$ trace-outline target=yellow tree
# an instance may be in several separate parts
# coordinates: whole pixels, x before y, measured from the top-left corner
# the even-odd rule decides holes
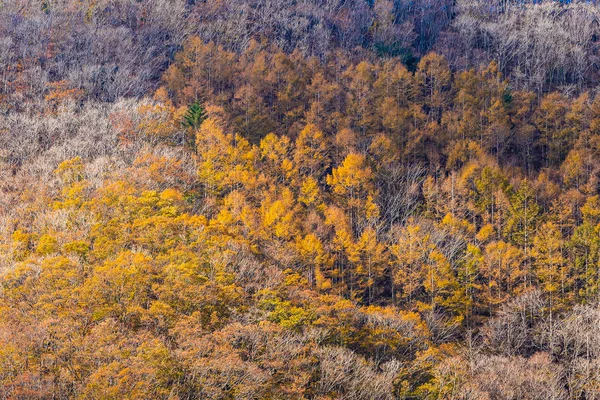
[[[331,268],[331,258],[327,253],[323,244],[319,238],[313,234],[310,233],[303,237],[298,237],[296,241],[296,248],[300,258],[303,267],[307,269],[308,280],[310,285],[317,288],[317,290],[321,290],[325,291],[331,288],[331,281],[324,276],[323,271]]]
[[[442,110],[447,104],[449,97],[449,93],[451,81],[451,72],[447,62],[444,57],[434,53],[429,53],[422,58],[417,67],[415,78],[420,89],[424,105],[428,110],[430,115],[436,120],[440,118]]]
[[[568,111],[568,100],[562,95],[558,93],[552,93],[545,96],[542,100],[536,112],[534,119],[536,126],[540,133],[540,138],[538,142],[542,152],[546,166],[558,166],[563,161],[567,154],[567,150],[576,139],[576,134],[567,123],[566,118]]]
[[[372,132],[377,126],[378,119],[374,108],[376,104],[375,102],[373,86],[378,70],[377,66],[365,61],[363,61],[353,67],[351,67],[344,73],[349,80],[347,96],[348,105],[347,110],[348,115],[351,116],[350,126],[354,128],[364,136]]]
[[[466,300],[454,272],[450,261],[432,240],[431,234],[412,221],[397,234],[397,239],[390,249],[392,256],[391,264],[393,281],[398,292],[393,293],[395,297],[413,306],[417,306],[422,311],[434,311],[437,307],[451,312],[455,316],[460,318],[465,311]]]
[[[350,291],[351,297],[363,298],[370,303],[375,300],[376,288],[380,291],[384,290],[381,283],[386,268],[387,258],[384,244],[379,242],[375,230],[371,227],[364,230],[356,242],[352,243],[347,252],[348,261],[354,265],[354,267],[351,272]]]
[[[487,303],[489,311],[492,312],[496,306],[500,304],[522,291],[526,275],[524,267],[524,256],[522,251],[518,248],[510,244],[503,241],[497,241],[486,245],[480,270],[485,289],[483,290],[482,297],[483,302]]]
[[[597,301],[600,297],[600,196],[591,196],[586,199],[585,205],[581,208],[583,219],[583,223],[574,230],[569,245],[573,259],[575,293],[579,297],[584,301],[589,302]]]
[[[391,137],[395,139],[397,145],[404,146],[407,139],[406,133],[411,129],[410,122],[411,111],[409,106],[415,95],[415,88],[414,77],[406,68],[403,64],[395,60],[384,61],[376,80],[373,85],[373,89],[377,98],[378,105],[376,111],[383,127]]]
[[[317,181],[320,181],[330,164],[329,151],[329,146],[323,132],[314,125],[309,124],[301,131],[295,143],[295,148],[293,156],[294,165],[300,176],[309,176],[313,178]],[[299,186],[301,182],[295,183]]]
[[[556,306],[555,302],[559,300],[559,296],[564,301],[566,300],[565,296],[570,292],[570,285],[571,277],[565,259],[563,255],[564,245],[561,233],[559,228],[554,222],[546,222],[540,226],[534,239],[531,254],[534,259],[534,266],[536,275],[542,286],[543,291],[549,295],[550,307],[552,309]]]
[[[216,195],[243,187],[250,189],[255,189],[257,175],[253,164],[257,158],[257,149],[249,144],[248,141],[238,136],[224,133],[217,120],[210,118],[205,120],[198,131],[196,140],[199,160],[198,176],[200,181],[204,186],[206,195]]]
[[[261,140],[260,145],[260,149],[261,171],[267,174],[274,184],[282,184],[293,176],[292,145],[287,136],[280,136],[270,133]]]
[[[331,175],[327,177],[327,182],[335,196],[339,205],[349,213],[351,227],[353,234],[357,237],[367,225],[372,225],[380,214],[377,206],[374,201],[376,194],[376,190],[374,186],[374,174],[371,168],[367,164],[366,157],[360,154],[351,153],[347,156],[341,165],[333,170]]]
[[[392,293],[393,298],[410,304],[421,297],[420,290],[422,286],[422,262],[424,255],[430,251],[431,247],[428,239],[428,235],[424,234],[420,226],[414,223],[410,223],[398,233],[395,242],[390,248],[393,258],[391,262],[391,268],[394,289]]]
[[[297,209],[297,205],[292,192],[289,188],[284,188],[277,194],[271,193],[267,193],[261,204],[260,213],[263,230],[263,237],[268,238],[275,238],[288,241],[296,232],[296,225],[298,221]]]
[[[75,158],[61,162],[54,172],[54,175],[58,177],[61,181],[63,186],[61,199],[54,204],[55,208],[78,208],[82,206],[86,198],[86,191],[88,187],[88,183],[85,179],[85,165],[80,157],[75,157]]]

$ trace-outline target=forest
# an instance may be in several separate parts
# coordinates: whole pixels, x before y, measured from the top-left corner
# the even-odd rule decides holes
[[[600,400],[600,5],[594,1],[506,0],[2,0],[0,8],[0,399],[110,399],[521,400]]]

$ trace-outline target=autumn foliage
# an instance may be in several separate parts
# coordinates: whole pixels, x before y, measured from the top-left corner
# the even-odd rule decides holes
[[[380,52],[363,48],[311,52],[265,37],[251,37],[244,48],[216,40],[190,35],[152,79],[148,78],[145,97],[116,99],[129,93],[115,89],[118,69],[107,89],[66,79],[48,82],[34,108],[19,110],[13,97],[3,103],[8,111],[0,119],[0,398],[20,399],[600,399],[600,95],[582,90],[551,91],[557,76],[532,92],[506,78],[502,71],[510,67],[493,61],[476,68],[460,69],[447,56],[425,51],[411,62],[394,53],[392,39],[402,32],[391,17],[392,3],[377,1],[368,35]],[[235,29],[216,24],[225,2],[200,2],[189,10],[206,10],[203,24],[218,29]],[[415,50],[429,48],[424,30],[405,38]],[[142,24],[131,28],[137,38],[151,28]],[[92,5],[87,18],[97,25],[99,16]],[[140,11],[151,24],[155,8]],[[169,32],[177,23],[167,19],[160,25]],[[353,14],[339,15],[342,27]],[[167,57],[158,52],[147,59]]]

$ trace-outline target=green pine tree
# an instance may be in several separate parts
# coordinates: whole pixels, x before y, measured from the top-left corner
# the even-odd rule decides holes
[[[206,110],[201,106],[200,102],[196,100],[192,105],[190,105],[186,113],[183,118],[182,126],[188,129],[185,138],[185,144],[195,151],[196,144],[195,141],[196,132],[202,124],[207,118]]]
[[[207,117],[206,113],[204,109],[199,102],[200,101],[196,101],[191,105],[189,106],[188,110],[184,116],[183,126],[196,130],[200,127],[202,123]]]

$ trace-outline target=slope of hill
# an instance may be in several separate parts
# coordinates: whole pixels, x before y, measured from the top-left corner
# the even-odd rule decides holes
[[[1,105],[0,130],[0,398],[14,399],[600,399],[600,97],[596,94],[598,7],[594,2],[372,1],[67,1],[5,1],[0,8]]]

